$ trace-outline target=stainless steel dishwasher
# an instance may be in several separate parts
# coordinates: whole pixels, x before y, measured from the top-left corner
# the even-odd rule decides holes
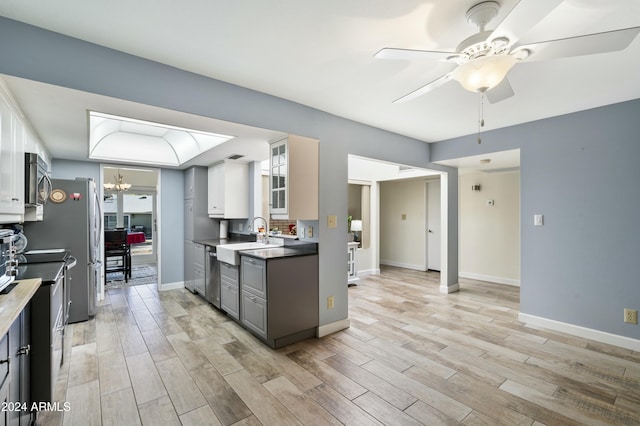
[[[205,299],[215,306],[219,310],[221,306],[220,301],[221,296],[220,275],[220,270],[216,252],[216,246],[207,246],[206,251],[206,261],[205,280],[206,284],[205,291]]]

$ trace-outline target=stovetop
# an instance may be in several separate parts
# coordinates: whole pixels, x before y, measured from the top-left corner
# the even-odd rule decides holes
[[[70,256],[70,252],[66,249],[61,249],[53,249],[31,250],[25,252],[18,256],[19,263],[23,264],[24,263],[38,263],[61,262],[66,262]]]
[[[55,283],[63,271],[65,264],[62,260],[56,262],[21,264],[18,265],[18,275],[15,280],[20,280],[38,278],[42,278],[42,285],[49,285]]]

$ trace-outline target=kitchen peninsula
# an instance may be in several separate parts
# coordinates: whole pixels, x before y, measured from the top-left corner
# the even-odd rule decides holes
[[[207,294],[206,298],[218,308],[273,348],[281,347],[308,338],[317,336],[319,300],[319,283],[318,248],[316,243],[309,243],[295,240],[272,237],[269,244],[245,241],[254,237],[236,235],[234,240],[197,240],[193,241],[207,247],[206,252],[215,256],[206,256],[209,264],[206,268]],[[210,290],[216,292],[220,301],[217,305],[208,294]]]

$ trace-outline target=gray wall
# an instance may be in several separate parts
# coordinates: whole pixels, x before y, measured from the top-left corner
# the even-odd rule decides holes
[[[637,268],[640,252],[640,227],[637,221],[640,216],[640,168],[637,163],[640,158],[640,99],[627,102],[484,133],[482,145],[476,144],[474,135],[433,144],[430,152],[434,161],[515,148],[521,148],[521,312],[636,339],[640,339],[640,327],[623,323],[623,307],[640,309],[640,288]],[[544,227],[533,227],[533,216],[537,213],[544,214]]]
[[[7,74],[142,103],[320,139],[320,218],[319,222],[320,272],[320,324],[325,325],[348,317],[347,304],[346,268],[335,267],[345,263],[347,240],[346,226],[347,206],[347,153],[427,168],[429,159],[428,147],[425,143],[347,120],[292,102],[187,72],[0,17],[0,73]],[[326,215],[335,214],[340,220],[336,229],[327,229]],[[327,310],[325,300],[328,295],[335,295],[335,309]],[[182,270],[181,259],[174,256],[171,261],[176,271]],[[170,230],[163,234],[162,258],[169,253],[164,247]],[[162,207],[163,221],[166,224],[165,203],[170,201],[163,195]],[[171,210],[176,221],[182,213]],[[457,252],[449,257],[457,259]],[[180,231],[176,229],[172,232],[177,235]],[[172,250],[181,251],[173,245]],[[167,182],[169,187],[176,182]]]
[[[66,160],[62,159],[53,159],[51,166],[51,175],[53,178],[66,179],[74,179],[77,177],[93,178],[96,184],[100,185],[102,180],[99,163]]]
[[[160,187],[159,204],[161,228],[158,233],[159,237],[159,261],[161,265],[161,284],[169,284],[184,281],[184,209],[184,175],[182,170],[161,169],[159,177]]]

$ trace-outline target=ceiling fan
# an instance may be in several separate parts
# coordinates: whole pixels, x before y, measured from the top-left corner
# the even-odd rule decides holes
[[[429,59],[444,60],[452,64],[452,70],[425,85],[394,101],[394,103],[408,101],[425,94],[445,84],[451,80],[456,80],[467,90],[486,94],[488,101],[494,103],[513,96],[514,92],[506,76],[510,69],[521,61],[544,60],[617,51],[625,49],[640,32],[640,27],[636,27],[560,39],[520,44],[518,34],[524,34],[564,1],[562,0],[521,0],[498,25],[494,30],[485,30],[487,24],[498,15],[500,4],[496,1],[483,1],[471,7],[466,13],[467,22],[476,25],[480,31],[461,42],[455,51],[434,51],[392,48],[383,48],[373,56],[378,59],[406,60],[419,59]]]

